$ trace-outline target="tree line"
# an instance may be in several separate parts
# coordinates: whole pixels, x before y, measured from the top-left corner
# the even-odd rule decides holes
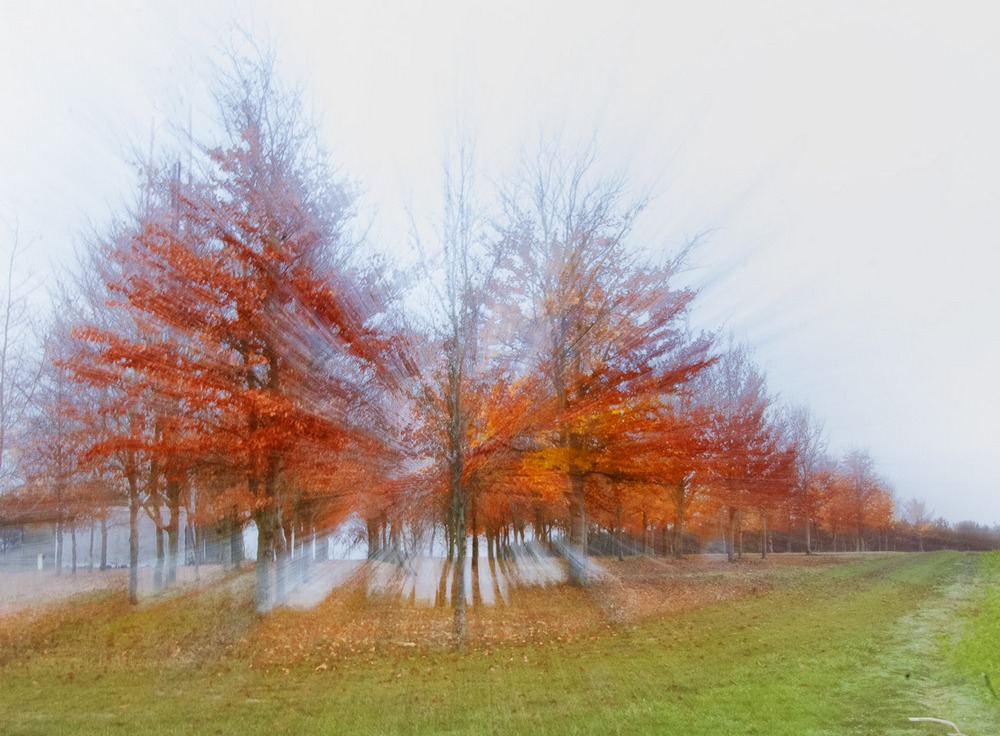
[[[255,607],[263,613],[285,597],[291,548],[352,518],[362,520],[370,557],[422,548],[441,531],[450,568],[456,635],[465,632],[465,562],[478,566],[483,541],[490,561],[530,538],[566,556],[571,583],[588,582],[587,553],[663,552],[677,557],[712,540],[733,560],[752,545],[762,556],[779,549],[890,549],[901,533],[891,489],[864,448],[832,458],[820,423],[806,407],[779,403],[747,345],[687,327],[695,292],[678,284],[684,256],[646,257],[631,241],[645,201],[630,198],[624,179],[599,177],[594,152],[568,156],[553,146],[530,157],[483,202],[473,153],[465,146],[446,165],[442,207],[430,237],[413,237],[422,258],[406,275],[358,231],[355,193],[333,170],[296,96],[278,82],[270,62],[239,59],[218,94],[218,139],[148,157],[131,207],[114,225],[89,237],[76,272],[60,289],[32,380],[0,385],[0,431],[11,465],[0,508],[4,520],[42,520],[56,527],[57,566],[62,566],[63,536],[127,507],[130,527],[130,600],[138,600],[138,518],[144,513],[155,523],[159,583],[175,582],[183,518],[195,537],[209,527],[236,541],[251,522],[257,531]],[[922,536],[932,525],[918,513],[909,528]]]

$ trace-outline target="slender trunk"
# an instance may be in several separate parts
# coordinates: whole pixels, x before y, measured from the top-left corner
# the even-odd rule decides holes
[[[100,570],[104,571],[108,568],[107,559],[108,544],[107,523],[107,519],[104,517],[101,518],[101,540],[100,563]]]
[[[813,553],[811,537],[811,533],[812,521],[807,517],[805,524],[805,555],[812,555]]]
[[[236,511],[235,506],[232,511],[232,516],[229,527],[229,539],[228,537],[229,554],[232,566],[236,570],[241,570],[241,564],[245,557],[243,542],[243,529]]]
[[[435,607],[443,607],[448,604],[448,582],[451,565],[450,560],[446,558],[442,562],[441,574],[439,579],[438,586],[436,593],[435,602]]]
[[[167,544],[166,577],[165,582],[167,586],[172,586],[176,583],[179,548],[180,515],[181,499],[181,483],[176,479],[169,479],[166,485],[169,520],[166,526]]]
[[[77,566],[77,545],[76,524],[72,523],[70,528],[71,544],[71,574],[76,576]]]
[[[473,607],[482,606],[482,599],[480,575],[479,569],[475,562],[475,558],[473,558],[473,565],[471,569],[471,589],[472,603]],[[473,541],[476,539],[473,536]]]
[[[275,580],[273,602],[279,604],[285,603],[287,596],[289,579],[289,569],[294,548],[294,540],[290,543],[286,531],[279,522],[275,527],[274,549]]]
[[[735,544],[737,509],[730,507],[728,511],[729,519],[728,528],[728,532],[726,536],[727,558],[729,562],[733,562],[735,558]]]
[[[498,564],[496,560],[489,560],[488,565],[490,572],[490,577],[494,595],[494,605],[500,605],[503,603],[504,599],[498,572]]]
[[[57,521],[55,527],[55,574],[60,577],[62,573],[63,543],[63,526],[61,521]]]
[[[470,502],[471,543],[471,566],[473,571],[478,570],[479,550],[479,531],[477,525],[477,513],[476,494],[473,492]],[[473,573],[473,580],[475,581],[477,576]]]
[[[623,537],[624,533],[623,526],[623,514],[621,505],[619,503],[616,508],[617,548],[617,557],[619,561],[623,561],[624,557],[623,550]]]
[[[96,521],[92,519],[89,532],[88,562],[87,566],[89,570],[92,570],[94,566],[94,548],[96,528]]]
[[[462,484],[462,470],[460,460],[452,470],[452,534],[455,544],[455,552],[451,593],[451,602],[453,609],[453,635],[459,643],[464,643],[467,632],[467,616],[464,578],[467,549],[466,529],[467,525],[464,488]]]
[[[642,544],[643,554],[648,556],[654,553],[650,542],[649,528],[648,521],[648,515],[646,509],[643,509],[642,514],[642,538],[641,542]]]
[[[200,580],[201,550],[199,544],[201,535],[198,532],[198,528],[195,522],[197,514],[197,499],[194,487],[192,486],[190,492],[188,506],[188,512],[186,516],[186,524],[188,531],[188,541],[192,555],[191,560],[195,570],[195,579]]]
[[[366,518],[367,560],[376,560],[380,554],[379,521],[374,518]]]
[[[761,521],[761,558],[766,560],[768,551],[767,544],[767,538],[768,534],[767,529],[767,519],[766,514],[762,511],[760,515]]]
[[[675,509],[675,515],[673,529],[672,549],[674,558],[679,560],[683,558],[684,551],[683,546],[683,531],[686,508],[686,489],[687,481],[682,479],[675,487],[674,493]]]
[[[744,552],[744,536],[742,522],[742,510],[738,510],[737,515],[738,537],[739,542],[738,553],[738,559],[742,560]]]
[[[570,518],[568,548],[569,566],[568,577],[570,584],[584,586],[588,584],[587,567],[587,528],[585,504],[585,478],[583,472],[575,468],[571,468],[569,476],[569,508]]]
[[[257,545],[254,598],[255,611],[258,615],[266,613],[270,610],[273,604],[272,574],[272,563],[274,551],[275,523],[275,512],[271,508],[258,509],[254,514],[254,520],[257,527]]]
[[[199,537],[196,525],[193,523],[193,515],[188,517],[187,525],[190,547],[192,556],[191,560],[194,567],[195,577],[196,580],[200,579],[201,551],[199,545]]]
[[[158,591],[162,589],[163,583],[165,556],[164,531],[161,525],[157,523],[155,531],[155,540],[156,562],[154,573],[154,590]]]
[[[465,589],[465,568],[467,541],[464,535],[456,535],[456,550],[452,581],[451,600],[454,614],[453,625],[453,634],[458,643],[464,643],[467,632],[467,611]],[[464,508],[461,517],[464,522]]]
[[[231,540],[233,533],[231,518],[227,515],[223,520],[216,525],[219,537],[219,558],[224,570],[230,570],[233,564],[233,552]]]
[[[133,470],[128,478],[129,488],[129,602],[133,605],[138,605],[138,576],[139,554],[138,521],[139,508],[140,504],[137,479]]]

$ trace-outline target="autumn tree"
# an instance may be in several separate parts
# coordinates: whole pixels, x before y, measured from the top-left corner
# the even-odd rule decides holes
[[[865,532],[871,522],[875,511],[883,503],[886,492],[876,471],[874,461],[867,449],[853,448],[846,453],[841,462],[840,472],[843,479],[840,489],[844,497],[843,506],[848,514],[847,520],[854,533],[855,551],[866,551]]]
[[[453,634],[462,641],[466,633],[466,596],[465,573],[468,550],[468,532],[471,524],[474,570],[478,565],[479,520],[477,510],[479,492],[489,485],[496,487],[504,482],[496,475],[512,438],[524,430],[525,415],[518,412],[511,393],[514,376],[506,356],[505,336],[518,327],[510,322],[497,295],[497,271],[506,255],[504,245],[491,238],[484,211],[477,198],[475,163],[471,144],[463,143],[453,161],[444,168],[443,208],[437,235],[440,245],[435,255],[424,253],[425,281],[434,287],[436,299],[430,317],[431,339],[425,354],[417,401],[424,411],[425,437],[442,486],[446,491],[448,561],[453,559],[451,597],[454,614]]]
[[[712,447],[713,492],[727,515],[726,547],[729,560],[742,555],[742,517],[747,511],[758,510],[763,515],[772,501],[776,488],[772,481],[777,470],[780,434],[773,420],[773,403],[767,389],[764,373],[753,361],[749,348],[732,342],[715,364],[699,378],[698,388],[708,405],[709,436]]]
[[[128,509],[129,580],[128,593],[131,604],[138,604],[139,517],[144,510],[155,518],[159,511],[157,503],[160,476],[156,429],[157,400],[153,388],[133,365],[116,359],[105,352],[107,340],[112,337],[121,344],[141,345],[151,329],[138,313],[125,309],[108,287],[129,278],[131,266],[115,257],[140,228],[149,210],[151,192],[143,190],[128,218],[115,224],[104,234],[90,237],[73,285],[79,312],[73,316],[75,327],[66,342],[66,365],[78,385],[77,393],[90,397],[89,409],[82,408],[76,417],[82,424],[87,438],[80,461],[93,473],[103,478],[106,487],[118,492],[118,502]],[[162,537],[156,546],[162,550]]]
[[[38,347],[35,322],[31,316],[29,297],[33,288],[31,282],[22,271],[22,261],[26,247],[16,226],[11,228],[10,241],[3,249],[4,269],[0,274],[0,364],[0,492],[11,485],[15,472],[8,461],[9,442],[30,407],[40,368],[34,352]]]
[[[677,261],[659,267],[644,263],[626,241],[645,203],[628,200],[624,180],[598,178],[593,152],[568,161],[551,149],[526,162],[519,179],[506,193],[505,203],[511,254],[511,299],[521,310],[525,327],[521,336],[521,347],[532,370],[545,381],[557,416],[549,431],[547,456],[563,472],[567,510],[569,579],[579,585],[587,582],[587,480],[594,474],[608,475],[612,464],[629,465],[628,441],[612,417],[628,417],[631,402],[682,382],[700,367],[699,358],[680,362],[673,370],[658,374],[657,367],[670,359],[680,340],[680,322],[694,293],[669,287]]]
[[[801,519],[804,529],[805,550],[807,555],[812,554],[812,528],[816,520],[822,498],[821,491],[821,474],[824,467],[830,462],[826,455],[827,444],[822,423],[814,417],[807,406],[800,404],[788,407],[784,421],[789,440],[795,445],[794,484],[790,500],[793,514]]]
[[[919,551],[924,552],[924,540],[933,519],[933,512],[929,509],[924,501],[915,497],[911,497],[904,502],[901,507],[901,517],[916,533]]]
[[[707,395],[697,389],[704,384],[696,377],[691,383],[661,404],[651,429],[649,455],[656,473],[652,487],[665,494],[670,508],[671,545],[672,555],[675,559],[682,559],[684,552],[685,524],[700,492],[706,490],[713,471],[712,438],[710,432],[711,407]],[[705,369],[711,364],[706,360]]]
[[[36,503],[48,508],[44,515],[52,520],[55,540],[55,572],[61,575],[65,559],[65,537],[68,531],[70,539],[70,568],[75,575],[78,558],[77,532],[84,522],[98,518],[105,512],[106,504],[95,477],[82,462],[86,438],[86,424],[80,419],[93,411],[94,407],[87,405],[89,394],[78,390],[63,359],[71,348],[68,325],[63,316],[56,316],[44,339],[40,373],[32,394],[32,399],[15,440],[20,474],[25,480],[24,493],[35,498]]]
[[[221,146],[205,149],[204,171],[186,181],[162,168],[152,177],[153,207],[128,235],[116,241],[109,255],[116,264],[108,288],[141,328],[141,336],[91,325],[79,331],[106,371],[138,376],[159,408],[153,435],[157,457],[167,460],[165,486],[183,480],[185,458],[221,458],[230,468],[219,474],[236,485],[219,490],[252,516],[258,535],[255,599],[257,611],[266,611],[274,602],[273,560],[288,550],[284,521],[307,468],[315,480],[315,460],[326,459],[328,472],[335,472],[337,453],[351,447],[370,455],[381,425],[369,421],[377,403],[368,399],[374,386],[386,386],[394,381],[394,345],[376,326],[383,296],[381,274],[353,263],[355,244],[347,234],[352,202],[346,187],[331,178],[324,158],[304,122],[298,100],[278,85],[270,62],[235,59],[233,74],[219,94],[221,119],[228,138]],[[309,464],[298,460],[310,452]]]

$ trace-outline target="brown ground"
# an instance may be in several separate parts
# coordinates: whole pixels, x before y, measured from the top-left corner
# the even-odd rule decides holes
[[[251,565],[242,573],[224,575],[217,566],[203,566],[196,581],[193,568],[179,568],[179,594],[151,595],[153,569],[141,568],[141,610],[159,607],[204,608],[213,622],[222,611],[233,623],[196,636],[203,646],[220,647],[230,656],[249,660],[251,667],[280,668],[297,663],[322,669],[345,657],[367,658],[387,649],[414,652],[452,644],[452,609],[423,597],[423,590],[437,588],[433,581],[410,586],[388,562],[368,568],[352,562],[321,563],[320,572],[337,583],[332,593],[308,608],[281,608],[255,623],[251,611],[253,577]],[[485,569],[468,609],[468,648],[487,653],[500,644],[541,646],[593,636],[599,631],[630,626],[650,616],[660,616],[759,593],[804,574],[807,567],[842,562],[846,555],[786,555],[772,555],[765,561],[753,555],[731,564],[722,556],[696,555],[679,562],[662,558],[598,559],[594,583],[585,588],[556,583],[525,585],[521,582],[530,571],[511,568],[492,579]],[[129,611],[124,597],[127,570],[99,571],[84,570],[56,577],[51,571],[0,574],[0,617],[7,619],[12,637],[23,627],[52,617],[52,626],[64,617],[124,615]],[[59,605],[69,597],[99,588],[117,588],[122,592],[112,599],[73,599],[73,606]],[[205,628],[193,617],[185,630],[176,632],[177,642],[157,642],[157,646],[169,652],[191,638],[190,627]]]
[[[736,563],[728,563],[724,556],[696,555],[679,562],[657,558],[599,559],[602,571],[595,582],[584,589],[563,584],[509,588],[507,601],[492,605],[469,605],[467,647],[486,651],[502,642],[539,646],[591,636],[600,630],[632,625],[650,616],[669,614],[740,597],[759,594],[815,565],[836,564],[843,556],[771,555],[766,561],[751,555]],[[364,655],[389,648],[422,648],[446,645],[451,641],[452,613],[449,607],[416,603],[391,595],[365,595],[365,586],[355,579],[311,609],[281,609],[261,622],[250,645],[256,666],[279,666],[294,662],[322,663],[347,655]]]

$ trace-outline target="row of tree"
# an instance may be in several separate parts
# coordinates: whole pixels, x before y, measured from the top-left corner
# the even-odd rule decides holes
[[[834,460],[827,453],[821,425],[805,408],[780,406],[747,348],[686,327],[694,292],[676,285],[682,256],[656,264],[628,242],[644,202],[629,201],[623,181],[598,178],[594,155],[566,159],[550,149],[527,161],[487,209],[478,203],[473,155],[462,149],[447,168],[443,207],[432,239],[416,241],[423,258],[407,281],[354,233],[352,191],[333,175],[295,96],[280,88],[269,65],[243,59],[218,95],[221,140],[147,161],[133,207],[115,226],[92,237],[73,282],[62,288],[26,413],[14,438],[18,483],[2,496],[6,519],[44,518],[71,532],[124,506],[130,517],[130,598],[137,600],[138,518],[144,512],[154,521],[165,583],[175,580],[182,518],[192,538],[212,527],[235,539],[251,521],[257,532],[255,605],[264,612],[283,596],[284,568],[296,540],[327,533],[350,516],[364,521],[370,555],[411,547],[443,528],[456,583],[451,586],[456,635],[465,631],[464,571],[468,554],[477,565],[481,538],[491,558],[525,535],[566,552],[571,582],[587,582],[587,554],[601,538],[623,555],[627,542],[682,555],[689,537],[723,539],[730,558],[741,555],[748,532],[766,555],[778,537],[811,553],[819,533],[835,550],[887,548],[894,518],[892,494],[864,449]]]

